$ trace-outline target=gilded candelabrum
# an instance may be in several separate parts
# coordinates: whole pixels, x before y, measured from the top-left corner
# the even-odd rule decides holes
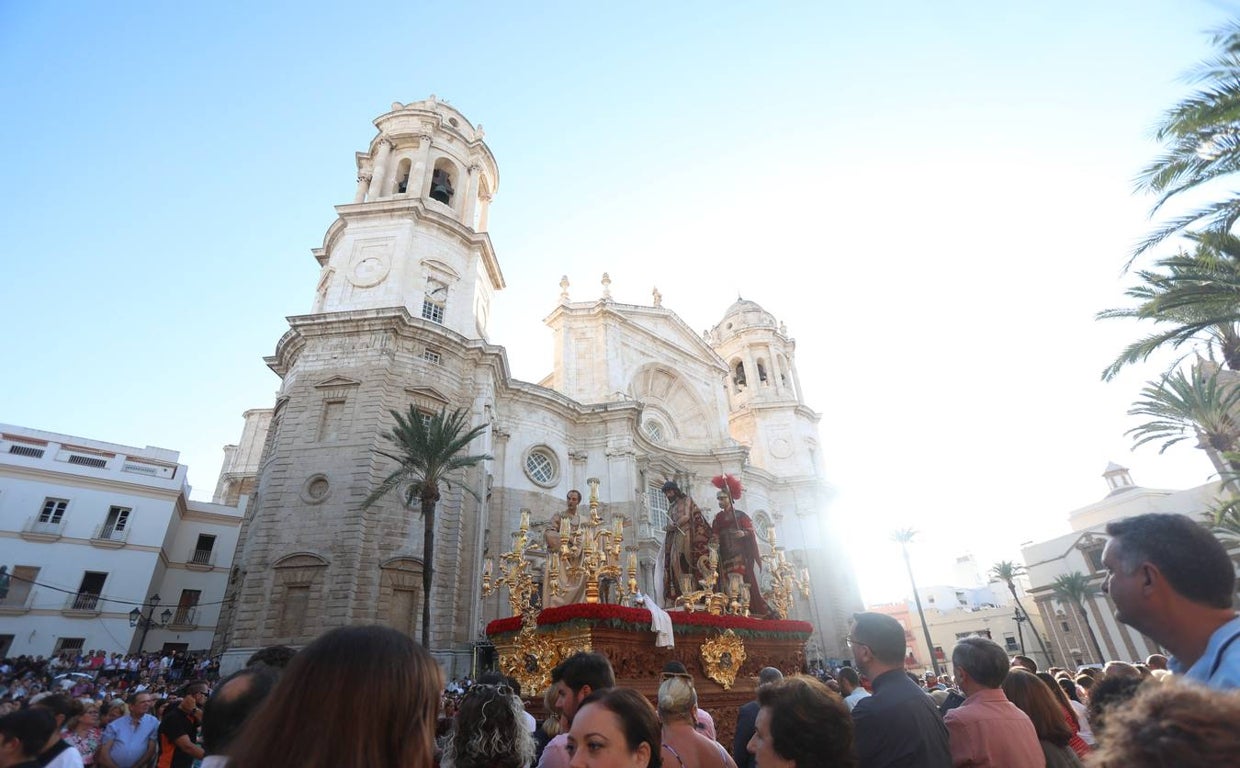
[[[777,618],[786,619],[793,604],[797,591],[807,600],[810,594],[808,569],[802,567],[798,573],[797,568],[786,560],[784,548],[778,546],[774,525],[770,530],[770,541],[772,548],[772,554],[763,556],[764,568],[770,575],[770,590],[763,595]]]
[[[492,580],[493,563],[489,557],[484,562],[482,593],[485,598],[504,585],[508,588],[510,605],[513,616],[522,616],[524,625],[532,627],[536,621],[538,610],[533,604],[531,599],[540,587],[531,574],[529,561],[525,558],[525,550],[529,541],[530,513],[529,509],[521,509],[519,530],[513,533],[513,549],[500,555],[500,577]]]
[[[728,596],[715,591],[718,578],[718,547],[713,543],[709,546],[707,555],[699,558],[697,571],[702,575],[696,582],[701,589],[693,590],[692,576],[688,574],[681,574],[681,595],[676,598],[676,605],[684,608],[687,612],[692,613],[698,610],[704,610],[713,615],[721,615],[726,612],[731,612]]]
[[[635,552],[629,552],[627,581],[623,579],[625,569],[621,565],[624,548],[623,519],[617,515],[608,526],[599,513],[598,478],[589,478],[587,482],[590,490],[588,519],[583,520],[574,528],[567,517],[561,517],[559,533],[560,546],[558,554],[553,552],[548,553],[549,582],[552,595],[557,596],[562,593],[558,572],[562,567],[572,582],[585,578],[585,603],[599,603],[604,581],[614,584],[620,603],[630,606],[637,591],[637,561]]]

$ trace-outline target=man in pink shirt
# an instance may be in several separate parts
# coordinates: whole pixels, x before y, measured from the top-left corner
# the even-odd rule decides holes
[[[953,650],[952,661],[959,688],[967,697],[963,704],[947,712],[944,719],[949,733],[952,762],[955,767],[1044,768],[1046,761],[1033,725],[1028,716],[1008,700],[1000,688],[1008,671],[1010,664],[1004,649],[989,639],[970,636],[960,641]]]

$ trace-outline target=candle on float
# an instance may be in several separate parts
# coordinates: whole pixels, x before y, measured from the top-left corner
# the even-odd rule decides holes
[[[521,530],[528,530],[530,522],[530,511],[527,509],[522,509],[520,517],[520,526]]]
[[[484,561],[484,576],[490,577],[492,573],[493,564],[491,558],[486,558]]]
[[[809,574],[807,568],[802,568],[801,573],[801,578],[803,582],[808,583],[809,581]]]
[[[571,535],[571,523],[567,517],[562,517],[560,521],[560,536],[562,540],[567,540]],[[563,542],[567,544],[567,541]]]
[[[636,553],[630,553],[628,563],[628,568],[631,573],[635,573],[637,569],[637,560]]]
[[[623,522],[621,518],[617,517],[614,521],[614,534],[617,540],[622,539],[623,531]]]
[[[709,547],[709,557],[712,568],[717,566],[718,562],[718,547],[713,545]]]

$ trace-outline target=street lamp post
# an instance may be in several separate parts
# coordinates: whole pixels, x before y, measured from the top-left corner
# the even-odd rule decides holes
[[[1023,639],[1023,623],[1029,620],[1027,616],[1024,615],[1018,605],[1015,609],[1014,618],[1018,634],[1018,639],[1021,655],[1026,655]]]
[[[141,626],[141,633],[137,653],[141,655],[148,631],[153,627],[158,628],[164,628],[171,620],[173,613],[170,609],[165,609],[160,615],[160,620],[156,621],[153,617],[155,611],[161,602],[160,596],[156,593],[149,598],[144,608],[148,609],[144,617],[140,608],[135,608],[129,613],[130,627]]]

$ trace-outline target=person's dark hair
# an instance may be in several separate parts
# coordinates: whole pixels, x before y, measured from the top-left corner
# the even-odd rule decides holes
[[[782,671],[775,667],[768,666],[762,668],[759,672],[758,679],[759,685],[762,685],[778,681],[784,678]]]
[[[894,618],[885,614],[870,612],[853,613],[854,625],[852,632],[853,640],[869,647],[871,652],[878,661],[888,664],[903,664],[907,648],[904,627]]]
[[[238,671],[221,681],[204,707],[202,731],[204,749],[208,755],[223,755],[227,754],[246,721],[268,696],[278,680],[278,670],[263,664],[258,664]]]
[[[976,636],[961,639],[952,651],[952,664],[958,669],[963,668],[974,681],[987,688],[996,689],[1001,686],[1011,666],[1005,650],[992,640]]]
[[[662,492],[666,494],[669,490],[673,492],[677,499],[682,498],[686,495],[679,487],[676,482],[669,480],[664,483],[661,489]]]
[[[662,673],[671,674],[688,674],[687,668],[685,666],[680,660],[671,660],[663,664]]]
[[[21,745],[24,757],[33,758],[40,752],[51,737],[56,727],[54,716],[50,710],[42,707],[34,707],[15,711],[0,717],[0,735],[10,739],[16,738]]]
[[[268,698],[243,728],[230,755],[229,768],[266,768],[271,765],[297,765],[301,768],[336,768],[340,766],[430,765],[433,758],[435,727],[443,685],[442,672],[430,654],[402,632],[382,626],[347,626],[328,631],[295,655]]]
[[[125,700],[126,706],[132,707],[139,696],[146,695],[149,697],[153,695],[149,689],[142,691],[136,691],[129,693]]]
[[[1021,667],[1032,673],[1037,673],[1039,670],[1037,663],[1030,657],[1023,655],[1016,655],[1011,658],[1011,664],[1020,666]]]
[[[850,667],[842,667],[836,677],[842,681],[846,681],[855,688],[860,686],[860,679],[856,670]]]
[[[644,743],[648,744],[650,749],[650,759],[647,768],[661,768],[662,764],[661,758],[662,730],[654,708],[644,696],[632,689],[611,687],[594,691],[583,700],[578,711],[591,704],[596,704],[616,715],[621,725],[628,751],[633,754]]]
[[[522,768],[532,764],[535,750],[534,740],[523,719],[521,701],[509,685],[502,681],[504,676],[496,674],[502,680],[498,683],[477,683],[463,696],[440,762],[441,768]]]
[[[1123,710],[1145,682],[1139,678],[1123,677],[1105,677],[1093,686],[1090,692],[1087,708],[1087,718],[1095,738],[1101,741],[1103,733],[1106,729],[1111,712]]]
[[[63,718],[62,722],[66,724],[78,717],[84,712],[84,706],[77,700],[65,693],[55,693],[43,697],[33,705],[47,710],[55,716],[59,716]]]
[[[614,673],[607,657],[598,652],[578,652],[559,664],[552,672],[553,679],[562,680],[565,685],[574,692],[580,692],[584,686],[589,685],[592,691],[615,687]]]
[[[1117,554],[1120,565],[1130,574],[1145,561],[1154,564],[1177,593],[1193,602],[1221,609],[1231,608],[1236,582],[1235,569],[1226,549],[1210,531],[1190,518],[1178,514],[1150,513],[1107,523],[1106,533],[1119,543]]]
[[[1090,765],[1099,768],[1152,768],[1171,765],[1202,766],[1222,764],[1225,755],[1240,756],[1240,730],[1235,726],[1240,720],[1240,691],[1216,691],[1203,686],[1171,683],[1145,686],[1124,706],[1113,710],[1107,717],[1107,738],[1100,742],[1098,751],[1092,755]]]
[[[209,684],[201,680],[195,680],[187,683],[180,689],[180,696],[186,696],[210,690]]]
[[[1039,740],[1046,741],[1064,748],[1074,734],[1066,719],[1065,715],[1048,686],[1035,675],[1021,668],[1012,668],[1001,686],[1006,697],[1029,717],[1033,724]]]
[[[817,765],[829,765],[844,768],[855,768],[857,761],[854,751],[853,721],[845,704],[822,683],[814,677],[798,675],[758,688],[758,706],[770,710],[770,729],[773,750],[784,759],[794,761],[798,766]]]
[[[1071,701],[1080,702],[1080,700],[1076,685],[1072,680],[1067,677],[1057,677],[1056,681],[1060,687]]]
[[[296,655],[297,651],[287,646],[281,645],[275,645],[262,648],[251,655],[246,662],[246,667],[260,664],[280,670],[286,668],[292,659]]]

